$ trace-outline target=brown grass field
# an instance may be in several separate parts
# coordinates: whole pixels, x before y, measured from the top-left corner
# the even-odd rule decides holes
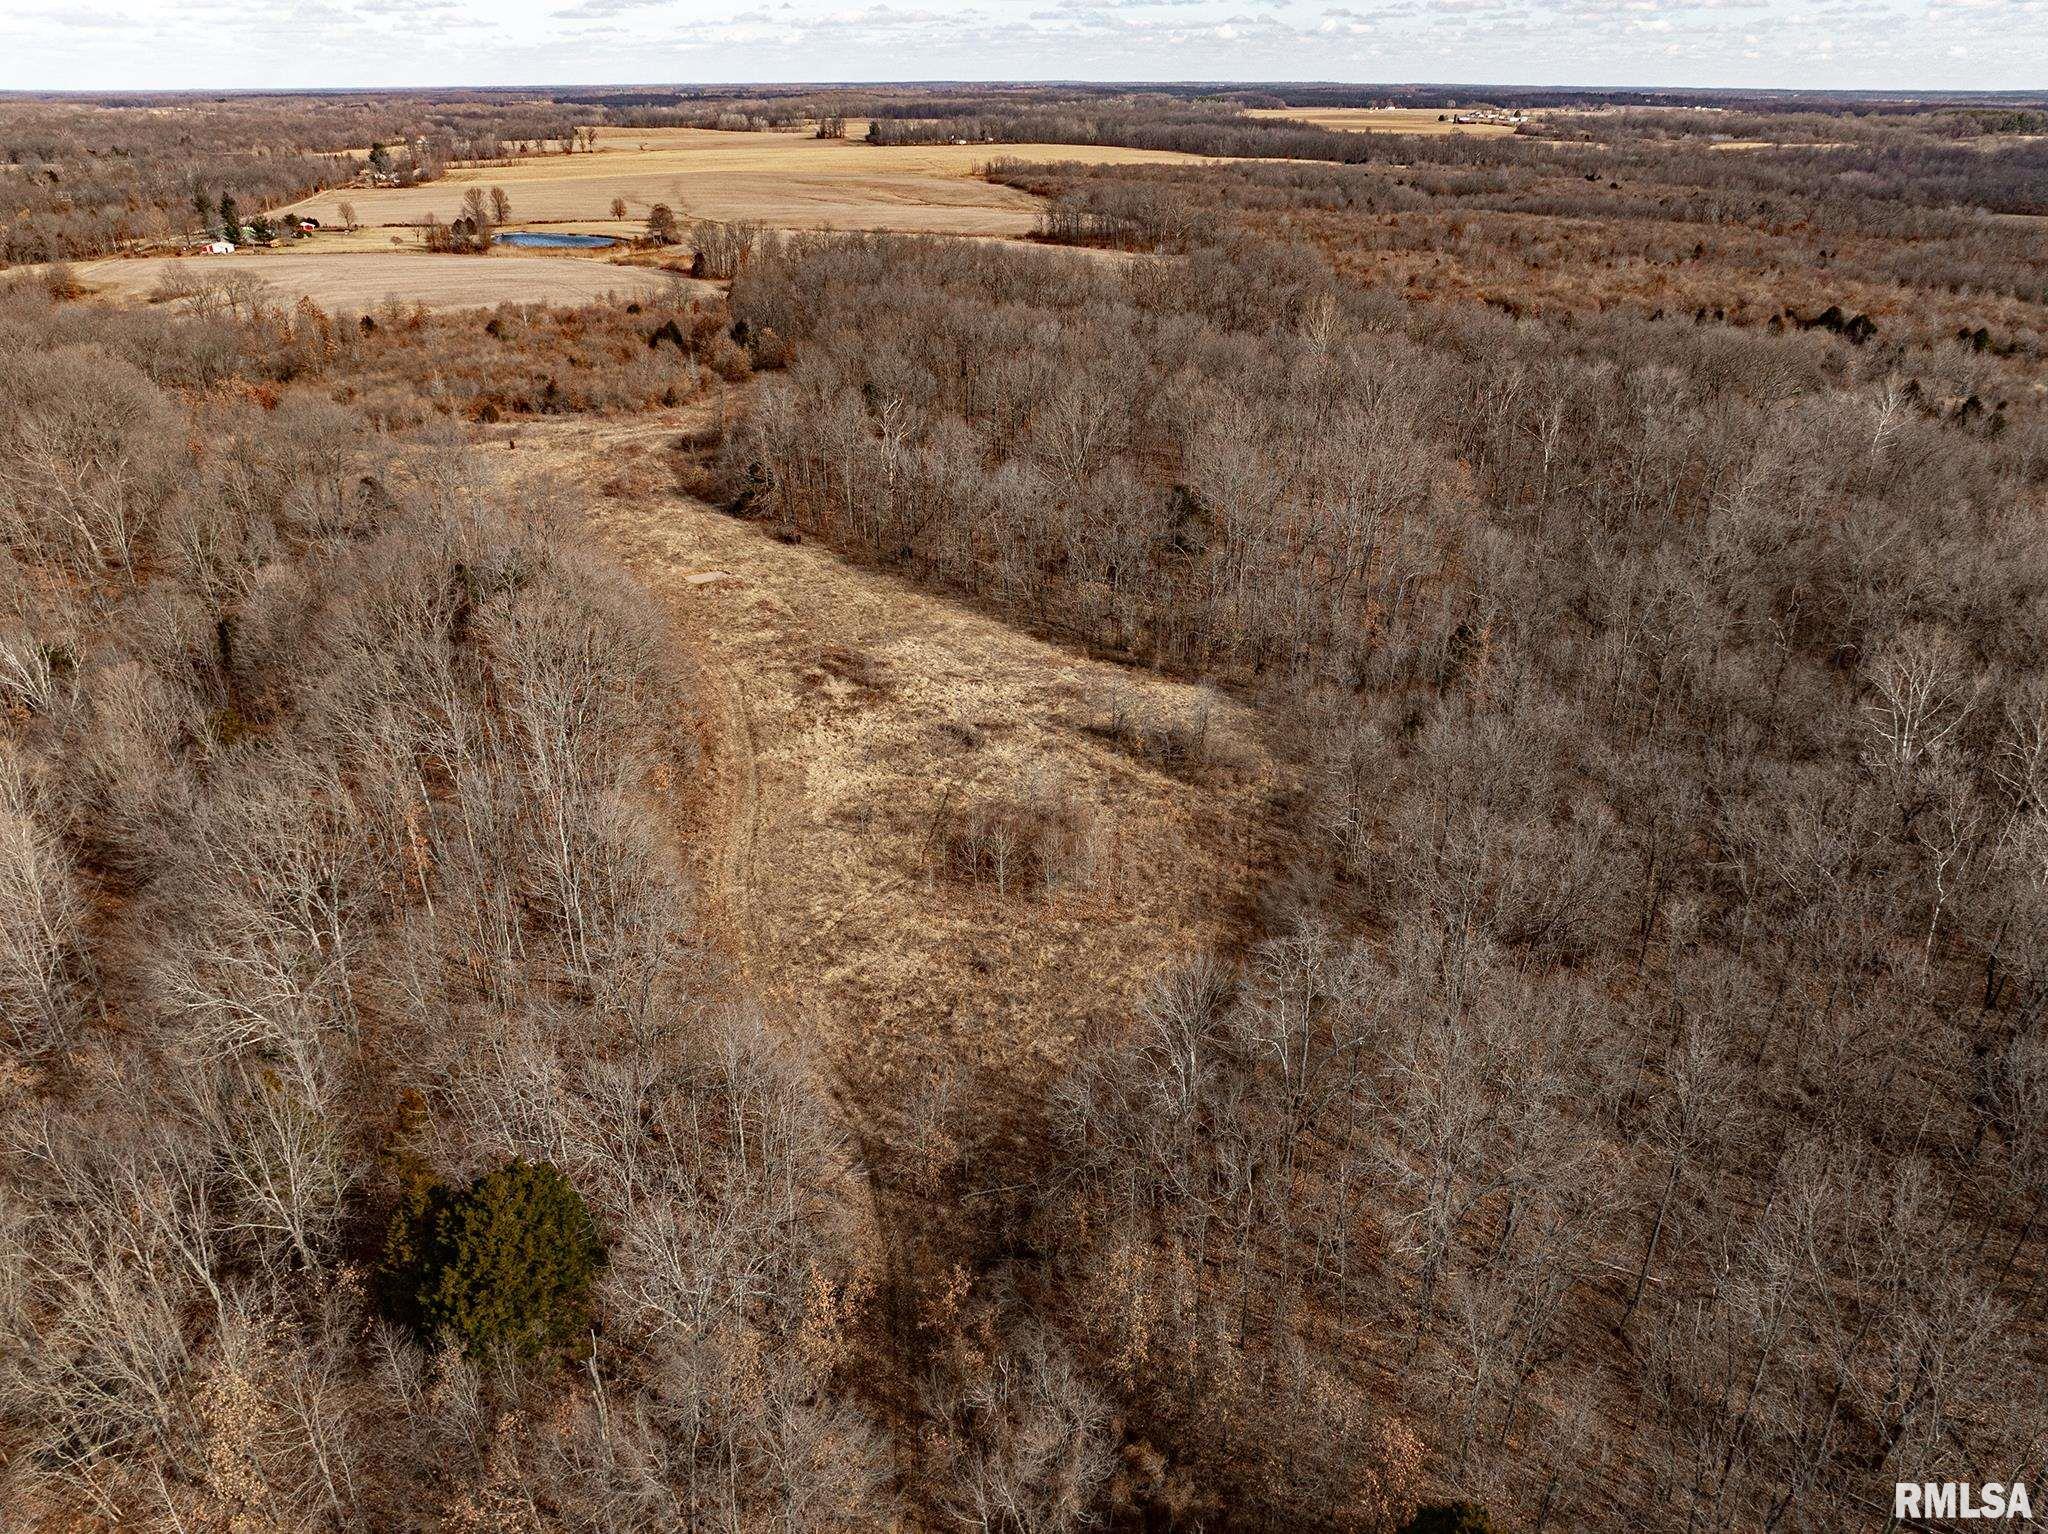
[[[1268,120],[1291,120],[1318,127],[1349,132],[1415,134],[1420,135],[1460,134],[1479,136],[1508,136],[1515,130],[1506,124],[1458,124],[1443,120],[1455,114],[1443,109],[1377,108],[1307,108],[1253,109],[1245,115]]]
[[[445,255],[420,252],[333,251],[250,251],[230,256],[106,260],[80,267],[78,277],[97,297],[118,302],[149,302],[165,272],[173,269],[206,278],[244,276],[260,279],[284,302],[308,296],[327,309],[367,310],[389,299],[434,309],[490,308],[500,303],[584,304],[608,294],[643,296],[664,292],[672,282],[689,281],[658,270],[573,258],[527,259],[512,255]]]
[[[713,717],[706,726],[706,804],[682,813],[705,914],[776,1017],[827,1070],[871,1157],[900,1155],[894,1116],[915,1091],[955,1068],[990,1092],[989,1113],[1007,1121],[1068,1063],[1079,1035],[1128,1016],[1148,979],[1176,953],[1241,943],[1258,889],[1278,859],[1276,802],[1290,780],[1242,706],[1205,689],[1082,655],[808,542],[793,545],[669,489],[663,460],[672,437],[701,410],[616,422],[541,422],[508,429],[524,451],[488,455],[500,473],[545,475],[665,601]],[[1078,799],[1093,822],[1093,862],[1056,890],[996,889],[949,878],[934,850],[946,819],[1017,802],[1037,792]],[[1106,735],[1112,709],[1152,722],[1207,720],[1207,762],[1168,770]]]
[[[541,156],[494,165],[456,167],[442,180],[414,188],[330,190],[280,209],[336,222],[344,200],[367,225],[418,225],[431,214],[450,220],[469,186],[502,186],[510,197],[513,224],[567,224],[601,233],[640,227],[654,203],[667,203],[680,217],[752,222],[792,230],[846,230],[1018,237],[1033,230],[1039,201],[1024,192],[985,183],[975,172],[995,157],[1043,161],[1200,163],[1201,157],[1158,151],[1058,145],[951,145],[878,148],[859,141],[866,124],[855,122],[846,140],[822,140],[795,133],[735,133],[696,129],[603,129],[594,153]],[[609,209],[621,197],[629,209],[626,224],[614,223]]]

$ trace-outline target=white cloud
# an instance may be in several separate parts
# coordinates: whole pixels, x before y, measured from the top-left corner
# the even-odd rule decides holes
[[[973,79],[1454,80],[1534,84],[2040,88],[2036,60],[2048,54],[2048,0],[1391,0],[1328,6],[1313,0],[978,0],[900,4],[808,0],[747,0],[727,11],[698,0],[268,0],[45,0],[36,10],[0,0],[0,87],[17,89],[848,80]]]

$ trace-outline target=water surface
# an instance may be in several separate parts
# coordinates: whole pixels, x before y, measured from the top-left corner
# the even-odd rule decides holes
[[[579,249],[608,247],[618,243],[613,237],[600,235],[534,231],[509,231],[495,235],[493,243],[503,245],[525,248]]]

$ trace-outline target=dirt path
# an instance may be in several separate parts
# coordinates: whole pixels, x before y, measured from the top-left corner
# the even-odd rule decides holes
[[[718,714],[710,733],[718,748],[710,757],[713,772],[726,789],[720,797],[726,812],[723,818],[724,835],[717,843],[716,874],[705,893],[722,905],[733,948],[750,974],[764,945],[755,893],[760,881],[759,853],[761,813],[760,746],[745,688],[730,667],[700,653],[703,672],[715,686]]]
[[[707,915],[737,947],[767,1007],[829,1071],[863,1141],[897,1143],[903,1103],[934,1076],[963,1074],[996,1112],[1024,1115],[1090,1029],[1124,1027],[1150,978],[1177,953],[1241,938],[1255,892],[1276,858],[1271,809],[1285,778],[1236,706],[1198,689],[1074,654],[947,600],[658,488],[674,435],[704,420],[704,408],[617,423],[561,422],[520,428],[520,466],[587,486],[590,521],[667,605],[679,643],[707,681],[707,846],[693,853]],[[961,876],[950,836],[972,816],[1034,803],[1068,805],[1087,832],[1070,870],[1051,889],[1024,874],[1004,886]],[[1192,729],[1206,715],[1211,764],[1192,769],[1162,763],[1109,728],[1121,716]]]
[[[1239,708],[1198,689],[1080,656],[953,602],[665,490],[677,436],[706,424],[710,406],[617,422],[562,421],[523,425],[501,464],[554,479],[664,605],[684,664],[699,678],[691,706],[702,766],[677,805],[702,919],[772,1020],[816,1065],[863,1174],[881,1264],[875,1345],[891,1361],[868,1371],[907,1487],[921,1477],[923,1409],[915,1396],[934,1285],[1001,1240],[1003,1196],[1042,1163],[1046,1090],[1092,1035],[1129,1028],[1147,985],[1176,954],[1245,940],[1257,900],[1285,845],[1276,809],[1290,785]],[[1024,877],[1004,888],[964,877],[947,854],[949,825],[1033,799],[1074,806],[1089,830],[1086,853],[1054,888]],[[1121,717],[1188,729],[1207,718],[1205,763],[1173,766],[1109,725]]]

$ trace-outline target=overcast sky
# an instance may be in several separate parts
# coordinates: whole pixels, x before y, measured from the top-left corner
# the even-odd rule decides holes
[[[1468,81],[1539,84],[2048,89],[2048,0],[1295,0],[1017,0],[853,5],[781,0],[730,10],[689,0],[0,0],[0,89],[73,89],[969,79]]]

